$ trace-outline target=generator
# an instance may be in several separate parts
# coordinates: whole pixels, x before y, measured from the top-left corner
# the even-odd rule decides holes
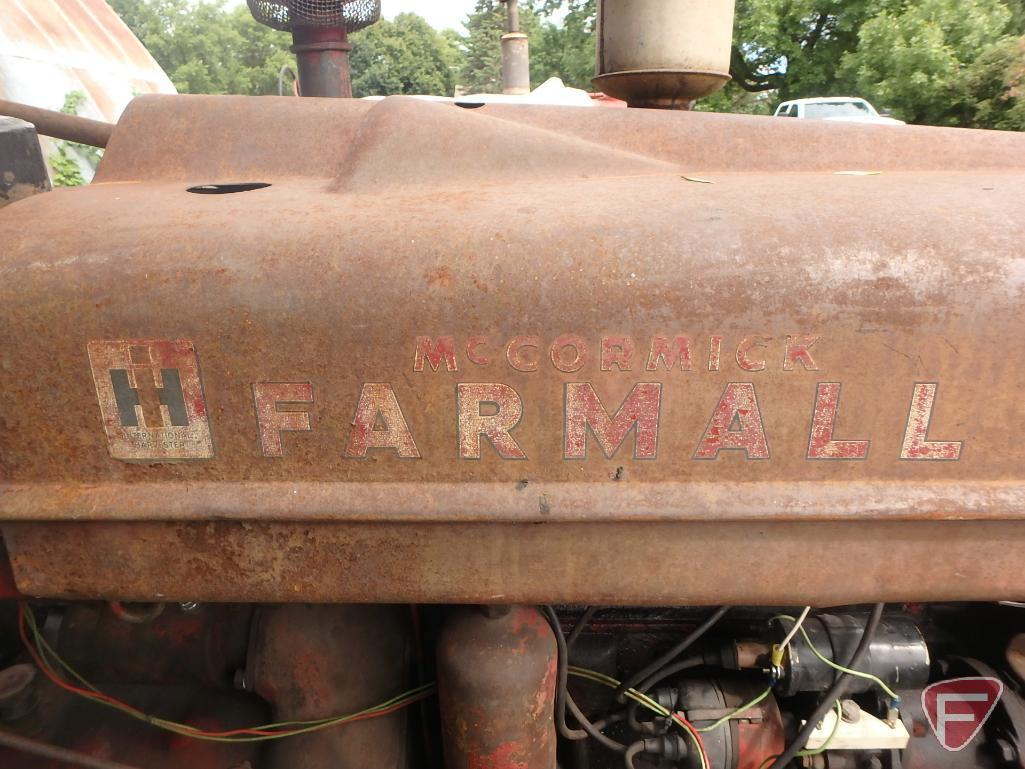
[[[1025,407],[1025,135],[985,131],[792,120],[680,110],[726,82],[733,2],[602,2],[597,83],[630,109],[328,98],[347,95],[347,34],[380,11],[349,2],[249,0],[254,14],[294,34],[303,97],[139,96],[115,126],[3,104],[0,135],[0,269],[0,766],[16,768],[443,769],[955,769],[1025,767]],[[47,191],[35,130],[107,147],[92,185]]]

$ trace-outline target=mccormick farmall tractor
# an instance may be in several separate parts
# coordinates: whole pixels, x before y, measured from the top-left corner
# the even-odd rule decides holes
[[[258,18],[293,32],[302,98],[158,96],[137,98],[115,127],[7,104],[4,112],[33,121],[0,123],[3,193],[18,200],[0,211],[0,522],[5,550],[0,612],[0,766],[252,769],[783,769],[960,769],[1024,767],[1025,544],[1025,135],[789,120],[679,111],[726,81],[733,11],[730,0],[605,0],[601,5],[597,87],[631,104],[621,110],[332,98],[348,96],[347,33],[378,16],[372,1],[250,0]],[[45,192],[35,131],[107,147],[94,183],[80,189]],[[524,43],[513,25],[506,41],[513,84]]]

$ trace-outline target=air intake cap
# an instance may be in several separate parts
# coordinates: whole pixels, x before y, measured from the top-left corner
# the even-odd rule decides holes
[[[247,0],[248,6],[254,18],[261,23],[278,30],[291,32],[298,28],[320,27],[343,28],[350,33],[376,23],[380,17],[380,0]]]

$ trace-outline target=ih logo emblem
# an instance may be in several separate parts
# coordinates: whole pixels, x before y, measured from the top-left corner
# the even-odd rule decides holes
[[[191,341],[183,340],[119,340],[89,342],[88,352],[111,457],[126,460],[172,460],[213,458],[214,452],[196,353]]]
[[[938,682],[927,687],[922,694],[922,704],[930,725],[939,742],[947,751],[956,752],[962,750],[975,738],[995,709],[1003,693],[1003,684],[999,679],[988,677],[967,677]]]

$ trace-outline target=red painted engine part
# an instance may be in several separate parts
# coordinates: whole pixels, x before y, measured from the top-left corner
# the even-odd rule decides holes
[[[283,605],[260,607],[254,621],[244,685],[273,704],[275,721],[307,720],[354,713],[377,704],[411,688],[409,668],[411,630],[408,610],[405,606],[324,605]],[[268,769],[403,769],[410,764],[406,710],[389,715],[275,742],[269,748]]]
[[[58,650],[62,657],[87,678],[96,683],[115,681],[125,683],[230,685],[236,670],[244,667],[253,608],[247,605],[207,604],[185,612],[173,604],[152,620],[139,624],[128,622],[116,616],[105,603],[73,603],[68,606],[61,625]]]
[[[554,636],[548,624],[535,608],[513,607],[490,610],[470,609],[453,610],[442,629],[438,641],[438,682],[446,769],[554,769],[556,762],[556,736],[553,716],[556,681],[557,651]]]

